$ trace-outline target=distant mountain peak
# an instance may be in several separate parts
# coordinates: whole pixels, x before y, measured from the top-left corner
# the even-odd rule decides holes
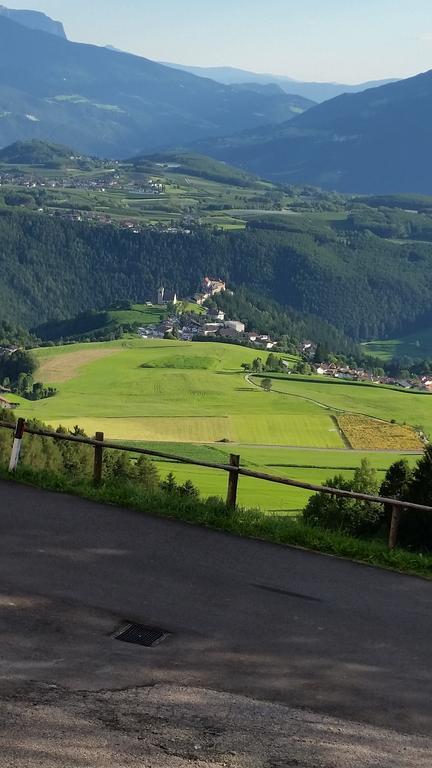
[[[32,10],[26,10],[10,9],[3,5],[0,5],[0,14],[22,25],[32,29],[49,33],[65,39],[67,39],[63,24],[61,22],[53,20],[52,18],[41,12]]]

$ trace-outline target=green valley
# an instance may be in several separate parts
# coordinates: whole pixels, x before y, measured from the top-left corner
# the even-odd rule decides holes
[[[227,463],[229,453],[240,454],[244,465],[266,472],[321,485],[336,472],[350,478],[363,457],[367,457],[382,477],[390,464],[405,454],[413,466],[418,456],[401,445],[393,450],[377,452],[350,450],[336,422],[340,412],[360,412],[372,417],[395,419],[416,426],[420,424],[432,431],[432,400],[427,396],[399,392],[389,388],[347,384],[334,381],[323,383],[314,378],[287,376],[273,379],[273,391],[265,392],[240,369],[243,362],[252,362],[258,351],[219,343],[183,342],[125,338],[113,342],[77,344],[34,350],[39,366],[35,377],[57,388],[59,393],[48,399],[32,402],[10,395],[9,400],[20,403],[18,414],[28,419],[37,419],[56,428],[59,424],[72,430],[77,424],[89,434],[103,430],[107,439],[219,463]],[[303,507],[309,496],[308,492],[241,478],[239,500],[241,504],[283,514],[295,513]],[[192,481],[204,496],[224,496],[226,489],[226,473],[161,460],[156,463],[162,478],[172,472],[179,482]]]

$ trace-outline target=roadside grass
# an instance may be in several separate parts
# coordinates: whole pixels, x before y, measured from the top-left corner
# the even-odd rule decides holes
[[[147,493],[132,484],[108,484],[96,489],[90,483],[78,482],[44,472],[37,472],[21,467],[16,474],[15,481],[57,492],[74,494],[96,502],[112,504],[150,515],[167,518],[205,527],[243,537],[248,537],[278,544],[300,547],[309,550],[352,560],[357,562],[426,578],[432,578],[432,555],[420,554],[400,549],[389,551],[384,541],[365,541],[307,526],[293,518],[277,515],[265,515],[257,509],[238,508],[235,512],[229,512],[220,499],[197,500],[165,492]],[[9,476],[2,470],[0,475],[4,480]]]

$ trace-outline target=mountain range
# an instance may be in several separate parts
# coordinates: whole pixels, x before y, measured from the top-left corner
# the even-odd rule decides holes
[[[432,193],[432,156],[430,150],[430,124],[432,116],[432,71],[414,77],[355,94],[346,94],[317,106],[289,123],[270,126],[211,142],[199,142],[196,150],[231,163],[277,182],[311,184],[344,192],[375,193],[403,192]]]
[[[276,182],[314,185],[343,192],[385,194],[392,192],[428,194],[432,192],[429,128],[432,110],[432,72],[337,96],[320,104],[288,91],[299,93],[297,85],[329,87],[326,92],[306,91],[319,100],[342,90],[362,89],[369,85],[300,84],[291,79],[226,68],[206,69],[169,66],[116,50],[67,41],[62,25],[37,12],[13,11],[0,6],[0,148],[19,140],[36,139],[70,146],[80,153],[91,156],[125,158],[182,148],[212,157]],[[203,76],[209,74],[229,84]]]
[[[66,40],[66,34],[62,23],[54,20],[42,12],[31,10],[20,10],[10,9],[0,4],[0,14],[7,18],[31,29],[37,30],[49,33],[60,37]]]
[[[168,66],[191,73],[197,76],[208,78],[227,85],[272,85],[276,86],[286,93],[301,96],[317,103],[321,103],[345,93],[356,93],[392,82],[396,80],[384,80],[367,82],[354,85],[338,83],[314,82],[299,81],[289,77],[271,74],[257,73],[233,67],[203,67],[182,65],[163,62]]]
[[[257,92],[224,85],[164,66],[144,58],[99,47],[70,42],[55,35],[28,28],[0,14],[0,147],[22,139],[39,138],[72,146],[83,153],[102,156],[126,157],[200,139],[289,120],[311,106],[311,102],[296,96],[291,98],[282,92]]]

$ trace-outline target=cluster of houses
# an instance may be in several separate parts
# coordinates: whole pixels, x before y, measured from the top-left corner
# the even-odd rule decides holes
[[[105,192],[108,189],[117,188],[121,186],[121,175],[114,169],[110,169],[98,176],[87,176],[83,175],[54,178],[39,176],[27,175],[20,172],[9,171],[0,173],[0,185],[13,185],[25,189],[74,189]]]
[[[396,386],[406,390],[414,389],[418,391],[428,392],[432,393],[432,376],[412,377],[406,379],[390,377],[386,375],[382,376],[377,376],[373,372],[362,369],[352,368],[331,363],[322,363],[314,366],[314,369],[317,374],[347,381],[368,382],[390,386]]]
[[[138,333],[144,339],[164,338],[170,333],[184,341],[191,341],[197,337],[217,338],[234,340],[243,343],[251,344],[261,349],[270,350],[277,346],[277,342],[272,340],[269,335],[250,332],[246,332],[246,327],[243,322],[227,318],[221,309],[210,309],[204,314],[188,315],[187,320],[183,321],[180,315],[175,314],[157,324],[139,328]],[[208,298],[210,298],[228,290],[224,281],[213,278],[205,277],[200,287],[200,291],[189,300],[201,307]],[[157,306],[166,307],[168,303],[175,307],[179,301],[176,292],[168,291],[162,285],[157,292]]]

